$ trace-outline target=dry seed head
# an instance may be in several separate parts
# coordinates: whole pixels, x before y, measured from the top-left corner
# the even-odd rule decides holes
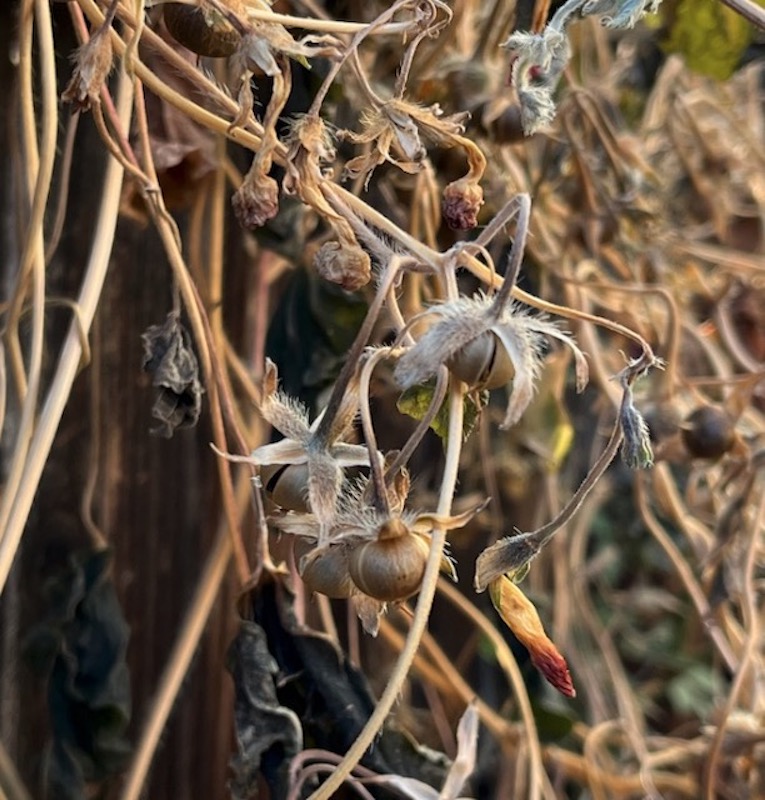
[[[681,435],[684,444],[691,456],[699,458],[718,459],[731,450],[735,442],[736,435],[734,422],[728,414],[721,408],[709,405],[704,405],[694,410],[681,426]]]
[[[516,423],[532,400],[541,367],[545,336],[556,338],[569,347],[575,356],[578,391],[582,390],[587,382],[587,365],[584,356],[570,336],[542,316],[532,316],[516,304],[507,304],[498,314],[493,300],[481,294],[471,299],[463,298],[434,307],[430,313],[441,318],[399,360],[393,375],[402,388],[408,388],[432,378],[440,364],[447,364],[476,339],[490,332],[496,337],[513,368],[512,385],[505,418],[501,427],[506,428]]]

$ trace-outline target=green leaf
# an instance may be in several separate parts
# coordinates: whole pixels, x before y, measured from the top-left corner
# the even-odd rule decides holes
[[[754,27],[740,15],[717,0],[679,0],[669,27],[669,35],[663,47],[669,52],[682,54],[689,68],[699,73],[720,80],[725,80],[733,74],[754,35]],[[765,4],[760,0],[759,5]]]
[[[571,715],[569,710],[553,708],[534,698],[532,702],[532,709],[538,732],[541,740],[547,742],[558,741],[566,737],[572,731],[576,718]]]
[[[709,715],[714,708],[716,699],[722,695],[723,689],[719,676],[704,664],[694,664],[676,677],[667,685],[667,695],[674,709],[679,712],[691,714],[699,718],[703,718]]]
[[[399,411],[419,421],[426,415],[434,396],[435,390],[435,382],[428,383],[414,386],[404,391],[397,401],[397,407]],[[489,392],[465,394],[463,401],[464,410],[463,427],[463,443],[468,438],[475,428],[482,410],[488,402]],[[443,402],[430,427],[442,440],[446,446],[448,438],[448,427],[449,407],[448,398]]]

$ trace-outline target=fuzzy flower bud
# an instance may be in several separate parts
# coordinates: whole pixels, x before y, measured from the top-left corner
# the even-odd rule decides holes
[[[329,241],[320,248],[314,259],[314,266],[320,276],[328,281],[338,284],[347,291],[355,291],[368,283],[371,277],[371,261],[369,255],[356,244],[347,242]]]
[[[111,25],[105,23],[90,39],[75,52],[74,57],[75,68],[71,79],[62,95],[62,101],[74,103],[80,111],[85,111],[90,109],[94,103],[100,103],[100,91],[105,82],[112,67],[113,53],[110,35]]]
[[[482,188],[466,176],[447,185],[444,190],[442,204],[442,215],[447,225],[453,230],[468,230],[476,227],[478,214],[484,201]]]
[[[625,386],[625,397],[620,414],[620,424],[624,438],[621,450],[622,459],[630,469],[641,469],[653,466],[653,453],[651,445],[649,429],[640,411],[635,407],[631,386]]]
[[[536,608],[513,581],[506,577],[501,577],[490,584],[489,593],[496,610],[517,638],[528,650],[533,664],[541,672],[548,682],[564,695],[573,698],[576,694],[566,660],[546,634]]]

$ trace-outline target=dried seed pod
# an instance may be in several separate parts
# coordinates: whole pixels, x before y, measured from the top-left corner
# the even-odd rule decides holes
[[[487,331],[470,341],[445,363],[455,376],[475,389],[495,389],[505,385],[515,376],[515,369],[504,347],[493,332]]]
[[[308,499],[308,464],[274,464],[261,467],[261,480],[264,488],[274,502],[284,509],[301,512],[306,512],[310,511]]]
[[[417,592],[421,584],[428,555],[428,545],[422,537],[411,532],[400,519],[391,519],[380,528],[377,539],[359,545],[352,550],[349,560],[349,571],[354,583],[364,593],[378,600],[390,602],[404,600]]]
[[[302,580],[311,591],[323,594],[331,598],[344,599],[351,597],[356,591],[354,584],[350,576],[347,553],[344,547],[337,546],[316,550],[315,543],[309,543],[302,540],[296,540],[294,547],[295,557],[299,564],[299,569]]]
[[[177,42],[198,55],[215,58],[231,56],[236,50],[241,39],[240,35],[225,19],[203,8],[179,3],[165,3],[163,7],[164,21],[168,30]]]
[[[723,409],[709,405],[705,405],[698,408],[689,416],[681,427],[683,441],[689,453],[693,456],[699,458],[719,458],[732,448],[735,441],[735,426],[733,421]]]

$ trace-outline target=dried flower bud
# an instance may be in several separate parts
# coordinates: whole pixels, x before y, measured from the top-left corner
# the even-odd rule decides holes
[[[442,208],[442,215],[447,225],[453,230],[468,230],[474,228],[477,224],[478,213],[484,202],[483,191],[479,185],[464,177],[446,186],[443,193]]]
[[[331,241],[324,244],[315,256],[313,264],[319,275],[323,278],[340,286],[348,291],[355,291],[368,283],[371,277],[371,261],[369,255],[356,244],[344,242]]]
[[[620,424],[624,438],[621,449],[622,460],[632,469],[641,469],[653,466],[653,454],[649,429],[642,415],[634,405],[631,387],[627,386],[625,390],[626,394],[620,414]]]
[[[259,171],[251,171],[245,178],[241,186],[232,197],[232,205],[238,221],[245,228],[260,228],[269,220],[276,216],[279,208],[278,198],[279,194],[279,188],[275,180]]]
[[[77,50],[74,55],[75,69],[72,77],[62,95],[62,101],[74,103],[80,111],[89,110],[93,104],[100,102],[100,91],[105,82],[112,67],[113,53],[110,35],[111,25],[109,20],[91,36],[90,40]]]
[[[492,582],[488,588],[493,604],[503,620],[529,652],[533,664],[556,689],[568,697],[576,696],[568,666],[565,659],[547,635],[545,631],[536,608],[515,583],[505,576]]]

